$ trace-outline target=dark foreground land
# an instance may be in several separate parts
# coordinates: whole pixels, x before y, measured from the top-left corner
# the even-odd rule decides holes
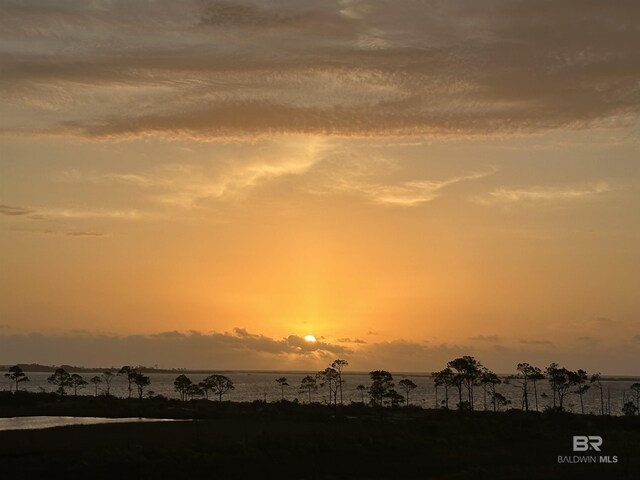
[[[491,412],[463,412],[407,408],[379,409],[358,405],[336,408],[323,405],[300,405],[292,403],[240,403],[199,401],[185,402],[164,399],[130,400],[103,397],[61,398],[45,394],[0,395],[0,416],[27,415],[135,416],[200,419],[186,422],[76,426],[49,429],[0,432],[0,478],[177,479],[200,478],[225,479],[510,479],[640,479],[640,418],[583,416],[557,413]],[[572,435],[601,435],[604,441],[601,452],[572,452]],[[618,456],[615,464],[558,464],[558,456]]]

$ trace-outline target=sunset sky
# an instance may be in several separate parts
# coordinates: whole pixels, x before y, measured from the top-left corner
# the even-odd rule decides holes
[[[268,2],[66,0],[61,2],[0,0],[0,363],[31,362],[96,366],[136,364],[197,368],[317,369],[335,358],[348,358],[352,370],[432,371],[459,354],[473,354],[494,371],[509,372],[522,360],[543,366],[554,360],[570,367],[616,374],[640,374],[640,3],[575,1],[278,1]]]

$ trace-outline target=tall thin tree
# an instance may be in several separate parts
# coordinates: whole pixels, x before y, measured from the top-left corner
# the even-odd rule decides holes
[[[409,406],[409,396],[410,392],[416,388],[417,388],[417,385],[411,380],[406,378],[401,380],[398,383],[399,387],[405,392],[406,400],[406,406]]]
[[[90,382],[91,383],[93,384],[95,389],[94,392],[94,396],[98,397],[98,385],[103,382],[101,377],[96,375],[96,376],[91,377]]]
[[[281,401],[284,401],[284,388],[289,386],[289,384],[287,382],[287,378],[285,377],[281,377],[275,380],[281,388]]]
[[[317,389],[317,381],[314,376],[306,375],[302,380],[299,389],[300,393],[307,393],[308,397],[308,403],[311,404],[311,396],[313,391],[314,393]]]
[[[105,392],[106,396],[110,396],[110,393],[111,383],[114,377],[114,373],[110,371],[104,371],[102,374],[102,380],[104,381],[105,385]]]
[[[599,390],[600,402],[600,413],[603,417],[605,414],[604,389],[601,379],[601,373],[593,373],[590,378],[590,383],[594,386]]]
[[[349,365],[348,360],[337,359],[332,362],[331,366],[337,373],[337,387],[339,388],[340,398],[340,404],[343,405],[343,385],[344,381],[342,377],[342,373],[343,369]]]
[[[30,382],[29,377],[25,374],[22,368],[18,365],[14,365],[8,369],[8,373],[5,373],[5,377],[11,380],[15,385],[15,392],[18,392],[20,383]]]

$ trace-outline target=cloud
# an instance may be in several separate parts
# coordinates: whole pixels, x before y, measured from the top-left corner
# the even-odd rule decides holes
[[[552,341],[547,340],[531,339],[522,339],[518,341],[520,344],[533,345],[553,345]]]
[[[202,140],[293,133],[348,136],[431,135],[504,135],[600,125],[626,125],[640,112],[638,53],[640,33],[631,20],[640,14],[640,5],[625,1],[604,7],[596,2],[493,2],[481,7],[471,0],[394,3],[283,1],[265,8],[262,2],[158,1],[50,4],[3,1],[0,28],[3,44],[0,92],[4,107],[0,129],[5,135],[28,134],[78,135],[93,138],[125,138],[152,135],[196,138]]]
[[[596,351],[582,347],[577,349],[541,349],[536,346],[550,344],[545,340],[521,341],[532,346],[508,347],[493,344],[482,347],[413,341],[399,339],[354,345],[350,348],[323,341],[311,343],[296,335],[277,338],[239,328],[224,332],[171,331],[140,335],[119,335],[83,330],[60,334],[19,333],[0,329],[0,364],[33,363],[98,367],[129,364],[136,365],[158,365],[164,368],[216,369],[235,370],[267,369],[288,370],[320,370],[337,358],[349,360],[349,371],[368,371],[381,368],[395,372],[429,372],[442,369],[451,359],[464,355],[472,355],[492,370],[505,373],[514,371],[516,364],[525,361],[541,366],[556,362],[573,369],[579,368],[616,374],[636,375],[633,350],[604,345]],[[640,334],[633,339],[640,342]]]
[[[114,209],[93,209],[71,208],[41,207],[9,206],[5,205],[0,205],[0,214],[8,216],[19,217],[26,217],[34,220],[57,219],[77,219],[92,218],[115,219],[139,219],[148,215],[133,209],[128,210]]]
[[[36,212],[34,210],[26,207],[14,206],[4,205],[0,205],[0,214],[8,216],[19,216],[30,215]]]
[[[139,188],[147,191],[150,198],[159,203],[187,208],[194,208],[215,201],[225,201],[241,199],[252,189],[271,181],[297,175],[303,175],[323,159],[324,152],[331,148],[324,139],[317,137],[292,137],[275,144],[267,142],[257,147],[254,153],[236,158],[222,158],[206,161],[173,163],[137,172],[107,172],[85,171],[74,169],[63,172],[55,177],[58,182],[100,184],[117,184]],[[270,151],[259,147],[263,145],[271,146]]]
[[[315,182],[306,189],[311,193],[321,195],[330,195],[341,194],[362,196],[373,204],[400,207],[416,207],[432,201],[439,197],[445,189],[459,183],[474,181],[490,176],[498,170],[494,167],[484,171],[466,173],[442,179],[390,180],[390,173],[395,173],[400,169],[398,163],[386,158],[354,158],[347,152],[342,152],[337,149],[325,156],[324,161],[318,164],[313,171]]]
[[[596,327],[602,328],[603,327],[610,327],[618,322],[610,318],[604,317],[596,317],[592,319],[591,318],[590,323]]]
[[[468,347],[443,344],[433,345],[423,342],[410,341],[399,339],[395,340],[372,343],[357,352],[358,363],[366,365],[370,368],[382,368],[387,369],[392,368],[419,371],[427,371],[441,368],[451,359],[461,355],[469,354],[470,350]],[[392,364],[396,367],[386,367]]]
[[[194,331],[186,332],[171,331],[154,334],[121,336],[86,332],[50,335],[36,333],[22,334],[0,334],[0,344],[2,351],[0,362],[18,362],[54,364],[68,364],[98,366],[118,364],[152,365],[159,364],[164,367],[209,368],[259,368],[267,362],[273,366],[284,367],[294,361],[298,368],[320,365],[351,352],[349,348],[324,342],[307,342],[301,337],[293,335],[278,339],[237,328],[230,332],[203,333]]]
[[[479,336],[469,337],[469,340],[475,341],[488,342],[496,342],[500,340],[500,337],[497,335],[477,335]]]
[[[51,235],[59,236],[78,237],[105,237],[111,235],[107,232],[84,230],[70,230],[40,229],[12,228],[11,230],[13,231],[29,233]]]
[[[272,29],[300,29],[307,30],[316,28],[321,31],[331,31],[338,34],[341,30],[350,30],[353,23],[348,17],[337,12],[324,12],[313,8],[313,4],[306,5],[307,10],[297,11],[277,10],[273,8],[265,9],[257,6],[227,2],[203,2],[205,5],[200,17],[200,21],[202,25],[214,27],[231,27],[253,29],[257,28]]]
[[[475,198],[476,202],[483,205],[548,202],[549,201],[565,201],[585,199],[596,197],[613,191],[614,189],[608,183],[602,182],[592,186],[580,187],[547,187],[543,186],[525,187],[504,187],[496,189],[484,195]]]
[[[336,340],[339,343],[344,343],[361,344],[365,344],[369,343],[365,341],[357,338],[351,338],[345,337],[347,338],[340,338]]]
[[[275,354],[285,354],[304,355],[316,352],[331,354],[342,354],[347,353],[351,350],[345,347],[320,341],[312,342],[308,342],[302,337],[294,335],[290,335],[283,339],[273,339],[263,335],[249,333],[245,328],[235,328],[232,334],[227,333],[221,334],[210,334],[217,340],[239,348],[261,352],[265,352]]]
[[[439,181],[409,181],[394,185],[366,184],[358,184],[344,185],[344,189],[347,191],[359,192],[369,198],[373,203],[396,206],[407,207],[417,206],[431,201],[440,196],[440,191],[447,187],[461,182],[480,179],[490,175],[494,171],[467,175],[463,175]]]

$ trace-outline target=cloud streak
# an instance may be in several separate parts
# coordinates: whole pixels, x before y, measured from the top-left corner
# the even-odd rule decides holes
[[[83,237],[96,238],[110,236],[109,232],[96,231],[84,230],[67,230],[45,229],[12,228],[11,231],[39,234],[59,236],[74,237],[78,238]]]
[[[614,188],[606,182],[601,182],[591,186],[577,187],[554,187],[544,186],[522,187],[502,187],[475,198],[476,203],[488,206],[498,204],[515,204],[520,203],[529,204],[542,202],[559,201],[569,201],[593,198],[612,192]]]
[[[143,213],[136,210],[104,209],[59,208],[37,207],[14,206],[8,205],[0,205],[0,215],[11,217],[25,217],[34,220],[57,219],[88,219],[92,218],[111,219],[139,219],[145,216]]]
[[[72,169],[55,176],[56,181],[65,183],[114,184],[138,188],[146,191],[149,198],[157,203],[191,209],[216,201],[229,201],[243,198],[253,189],[269,182],[288,177],[304,175],[315,165],[322,161],[324,152],[330,148],[322,138],[314,137],[293,137],[281,142],[270,150],[260,148],[248,155],[241,155],[237,158],[217,158],[213,160],[184,161],[151,168],[144,171],[132,172],[101,172]]]
[[[151,135],[209,140],[290,133],[348,136],[428,135],[503,135],[599,125],[626,124],[640,112],[638,32],[629,21],[640,13],[638,4],[622,1],[606,8],[596,2],[493,2],[480,8],[473,1],[391,3],[283,1],[266,9],[260,2],[247,0],[239,3],[192,0],[178,6],[169,0],[94,4],[85,1],[59,5],[3,0],[2,39],[7,47],[0,55],[3,68],[0,78],[0,93],[5,109],[0,129],[5,135],[28,134],[76,135],[92,138],[127,138]]]
[[[330,160],[320,167],[324,170],[318,172],[320,177],[326,177],[322,183],[317,183],[309,189],[311,193],[324,195],[329,194],[342,194],[362,196],[370,202],[374,204],[395,207],[417,207],[430,202],[441,196],[444,190],[456,184],[479,180],[494,174],[498,169],[492,168],[483,172],[474,172],[437,180],[426,180],[392,181],[388,178],[383,180],[379,179],[381,172],[396,169],[396,163],[387,160],[377,161],[370,159],[366,161],[351,161],[346,163],[339,160]]]
[[[528,345],[553,345],[552,341],[541,339],[523,339],[519,340],[520,345],[521,344]]]
[[[362,193],[374,203],[378,204],[405,207],[412,207],[421,205],[429,202],[440,196],[442,190],[450,186],[458,183],[480,179],[492,174],[494,170],[488,172],[471,174],[458,176],[443,180],[437,181],[410,181],[401,183],[397,185],[357,184],[351,186],[352,190]]]

